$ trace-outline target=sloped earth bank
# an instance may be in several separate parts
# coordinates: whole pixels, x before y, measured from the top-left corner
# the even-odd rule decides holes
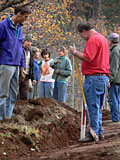
[[[53,99],[41,98],[36,100],[22,101],[17,101],[15,107],[13,116],[11,122],[4,122],[0,124],[0,160],[94,160],[120,160],[120,127],[119,123],[112,123],[110,119],[111,119],[109,111],[103,111],[103,127],[104,131],[105,139],[104,141],[84,143],[79,143],[78,140],[80,136],[80,113],[65,104],[56,101]]]

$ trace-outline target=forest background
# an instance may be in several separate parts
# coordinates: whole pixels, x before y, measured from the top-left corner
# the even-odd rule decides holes
[[[23,29],[23,36],[27,33],[31,34],[33,38],[33,45],[39,47],[41,51],[44,48],[48,48],[52,54],[52,58],[53,57],[57,56],[56,50],[58,46],[60,46],[64,45],[67,49],[69,52],[69,46],[75,44],[78,50],[83,50],[85,44],[85,40],[81,39],[77,31],[77,25],[82,21],[88,20],[92,22],[93,23],[96,30],[101,33],[106,37],[112,32],[117,32],[120,36],[120,28],[119,24],[120,20],[120,1],[118,0],[15,0],[17,1],[11,0],[1,0],[0,3],[0,21],[4,19],[9,13],[13,13],[15,7],[18,5],[24,6],[28,4],[32,11],[31,15],[28,19],[24,24]],[[79,92],[79,86],[78,88],[79,83],[77,80],[77,76],[75,71],[75,78],[74,78],[77,82],[76,81],[74,88],[75,86],[76,95],[75,104],[78,105],[79,103],[79,98],[77,99]],[[67,99],[68,102],[73,103],[72,100],[72,89],[67,90],[69,93]],[[72,62],[72,56],[69,55],[69,57]],[[72,82],[72,76],[69,81]],[[71,83],[68,85],[71,86]],[[80,66],[80,61],[79,64]]]

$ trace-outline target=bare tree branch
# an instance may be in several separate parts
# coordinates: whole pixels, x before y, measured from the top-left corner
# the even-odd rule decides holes
[[[0,1],[4,3],[1,3],[0,6],[0,12],[1,12],[10,7],[14,7],[13,8],[18,4],[22,5],[20,6],[25,6],[30,4],[36,1],[34,0],[32,0],[25,4],[23,2],[26,0],[9,0],[11,1],[5,0]]]
[[[27,6],[36,1],[37,0],[31,0],[31,1],[25,4],[22,4],[23,8],[25,6]]]

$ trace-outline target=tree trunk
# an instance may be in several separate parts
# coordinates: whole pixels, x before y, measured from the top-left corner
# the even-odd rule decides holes
[[[101,0],[93,0],[93,18],[95,19],[99,17],[100,17],[101,4]]]

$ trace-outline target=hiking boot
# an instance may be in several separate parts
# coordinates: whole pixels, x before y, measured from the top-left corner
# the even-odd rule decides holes
[[[99,134],[99,140],[102,141],[104,140],[104,135],[103,134]]]
[[[3,122],[3,120],[0,120],[0,124],[4,123]]]
[[[120,124],[120,121],[112,121],[113,124]]]
[[[11,119],[7,117],[4,117],[2,121],[4,123],[11,123]]]
[[[79,142],[94,142],[95,140],[91,135],[87,135],[85,138],[81,139],[79,139]]]

